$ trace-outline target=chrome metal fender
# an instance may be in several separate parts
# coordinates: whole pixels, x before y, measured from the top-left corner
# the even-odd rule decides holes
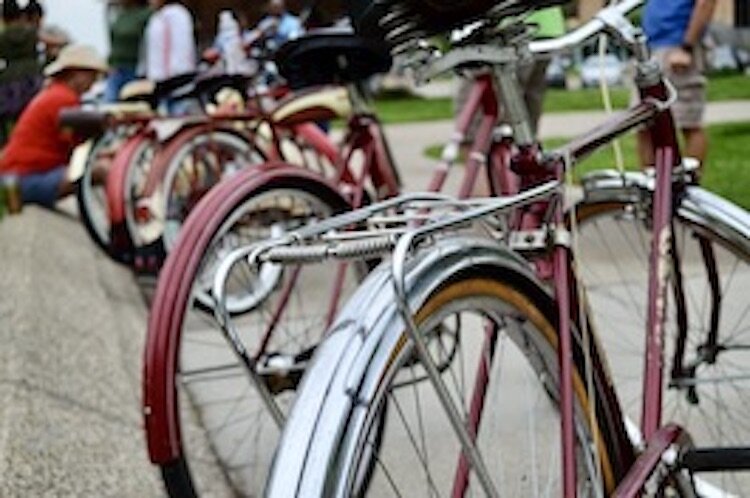
[[[689,223],[698,230],[703,229],[721,237],[740,254],[750,255],[750,213],[744,209],[721,197],[698,186],[688,186],[678,196],[677,215],[681,220]],[[654,191],[654,176],[645,172],[627,172],[623,175],[613,170],[594,172],[583,178],[583,203],[629,202],[649,201]]]
[[[327,473],[309,469],[320,466],[337,466],[336,475],[347,475],[350,469],[339,468],[346,458],[327,461],[328,456],[337,454],[331,449],[339,443],[339,436],[345,425],[352,424],[356,427],[366,415],[356,407],[372,404],[377,396],[378,379],[367,376],[370,363],[386,361],[402,339],[405,326],[397,305],[390,262],[385,262],[370,274],[348,302],[330,329],[326,339],[319,347],[298,391],[299,396],[283,433],[275,463],[284,469],[283,475],[272,471],[265,496],[297,496],[314,497],[331,496],[326,483],[316,479]],[[407,263],[406,284],[411,310],[419,309],[434,291],[451,276],[473,268],[480,268],[489,275],[496,271],[516,274],[544,293],[543,287],[532,274],[527,262],[499,243],[485,238],[445,238],[427,250],[416,253]],[[354,451],[358,438],[352,434],[339,449],[343,452]],[[342,423],[338,428],[330,426],[333,419]]]
[[[744,258],[750,258],[750,213],[742,208],[719,196],[700,187],[688,187],[678,207],[678,216],[696,226],[706,228],[718,235],[727,242]]]

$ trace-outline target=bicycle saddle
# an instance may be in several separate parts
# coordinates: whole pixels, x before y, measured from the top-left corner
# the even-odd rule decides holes
[[[348,8],[352,21],[358,32],[365,36],[385,40],[392,44],[398,44],[411,38],[426,37],[453,29],[477,19],[497,5],[502,16],[508,16],[526,13],[545,7],[564,4],[568,0],[518,0],[514,1],[486,0],[348,0]]]
[[[195,81],[198,73],[194,72],[188,73],[172,77],[156,83],[153,94],[153,98],[157,102],[167,98],[178,99],[183,98],[192,93],[195,88]]]
[[[362,81],[376,74],[387,72],[393,63],[387,46],[380,41],[361,37],[354,34],[349,30],[330,29],[311,32],[299,38],[286,43],[277,51],[276,60],[280,74],[286,79],[290,87],[294,89],[325,84],[344,84]]]
[[[149,80],[143,79],[137,79],[124,85],[120,91],[119,100],[125,102],[146,102],[153,105],[153,96],[155,88],[155,83]]]

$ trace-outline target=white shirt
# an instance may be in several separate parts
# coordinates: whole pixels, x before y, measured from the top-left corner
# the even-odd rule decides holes
[[[169,4],[161,8],[150,17],[146,30],[146,78],[158,82],[179,75],[195,71],[196,67],[196,47],[193,22],[190,12],[182,5],[178,4]]]

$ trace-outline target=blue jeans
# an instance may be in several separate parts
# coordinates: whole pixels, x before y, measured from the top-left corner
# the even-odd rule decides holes
[[[67,166],[61,166],[47,172],[36,174],[18,175],[21,196],[23,203],[32,203],[41,205],[45,207],[53,208],[58,198],[59,187],[66,176]]]
[[[117,102],[119,99],[119,95],[122,88],[128,83],[136,79],[135,69],[131,68],[114,68],[107,79],[105,93],[104,97],[106,102]]]

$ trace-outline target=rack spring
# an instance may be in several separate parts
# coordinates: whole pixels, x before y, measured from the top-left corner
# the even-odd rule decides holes
[[[270,249],[259,258],[264,262],[295,264],[309,264],[323,261],[327,258],[332,257],[339,259],[366,259],[378,257],[388,253],[394,248],[396,239],[391,234],[369,238],[347,241],[339,241],[332,243],[324,243],[306,246],[278,247]]]

